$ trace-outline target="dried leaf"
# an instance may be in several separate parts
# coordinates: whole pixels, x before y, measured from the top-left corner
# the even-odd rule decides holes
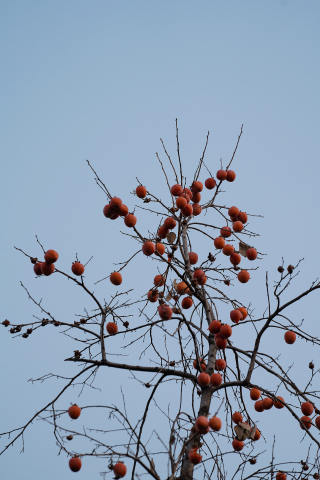
[[[165,299],[168,303],[172,298],[173,293],[174,295],[174,291],[175,290],[171,289],[168,294],[165,298]]]
[[[166,236],[167,241],[171,244],[173,244],[176,238],[176,234],[173,232],[169,232]]]
[[[239,422],[239,424],[234,427],[234,429],[237,435],[237,438],[241,441],[246,440],[244,439],[249,439],[253,440],[254,437],[256,432],[256,426],[251,427],[251,426],[245,423]]]
[[[249,247],[250,249],[250,246],[245,243],[240,241],[239,244],[239,252],[242,256],[246,257],[246,252]]]

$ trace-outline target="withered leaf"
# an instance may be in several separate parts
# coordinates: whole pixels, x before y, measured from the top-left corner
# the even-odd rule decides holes
[[[165,299],[168,303],[172,298],[173,293],[174,295],[174,291],[175,290],[171,289],[168,294],[165,298]]]
[[[251,248],[250,247],[249,245],[241,241],[239,243],[239,252],[242,256],[246,257],[246,253],[247,249]]]
[[[171,244],[173,244],[176,238],[176,234],[173,232],[169,232],[166,236],[167,241]]]
[[[237,438],[241,441],[245,440],[246,439],[253,439],[255,435],[256,431],[256,426],[251,427],[251,426],[245,423],[239,422],[239,424],[234,427],[234,429],[237,435]]]

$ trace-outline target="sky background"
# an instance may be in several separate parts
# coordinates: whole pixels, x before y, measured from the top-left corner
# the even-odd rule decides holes
[[[1,229],[2,261],[1,288],[1,315],[14,323],[30,322],[38,312],[21,287],[19,281],[58,318],[74,320],[74,314],[92,306],[80,291],[57,275],[36,280],[29,261],[14,246],[40,258],[41,252],[35,240],[36,233],[46,249],[53,248],[60,253],[59,268],[69,271],[76,252],[83,263],[94,255],[86,270],[88,285],[112,272],[115,264],[130,257],[137,247],[120,233],[123,224],[107,221],[101,213],[107,198],[96,185],[85,159],[90,161],[113,195],[119,196],[133,209],[137,199],[130,194],[137,185],[136,177],[151,191],[168,199],[165,182],[154,152],[166,163],[160,137],[176,163],[175,122],[178,118],[181,156],[190,183],[204,147],[208,130],[210,134],[205,162],[213,173],[229,162],[243,123],[243,134],[233,166],[237,177],[221,201],[264,218],[250,218],[250,229],[260,234],[254,245],[266,255],[246,287],[235,282],[233,295],[245,304],[253,302],[258,317],[266,308],[265,273],[268,269],[271,281],[277,278],[277,267],[284,256],[285,266],[304,258],[300,275],[287,298],[301,292],[320,274],[316,243],[319,236],[319,150],[318,146],[320,97],[319,38],[320,5],[318,1],[162,1],[58,1],[53,2],[2,0],[0,7],[0,43]],[[50,373],[73,375],[77,368],[62,361],[72,354],[74,344],[52,328],[26,339],[12,339],[7,329],[1,330],[2,370],[1,431],[17,428],[53,397],[60,384],[55,380],[32,384],[26,381]],[[43,479],[72,478],[65,454],[58,455],[50,425],[36,421],[26,432],[24,455],[19,442],[0,459],[5,478]],[[307,364],[318,355],[302,341],[289,348],[283,342],[282,332],[273,329],[263,345],[274,355],[281,353],[286,369],[296,360],[292,370],[303,387],[309,375]],[[120,383],[134,399],[132,409],[145,394],[127,374],[99,372],[97,381],[103,392],[88,391],[81,402],[95,404],[120,401]],[[153,278],[155,267],[140,256],[127,268],[123,286],[126,290],[134,283],[140,296],[150,287],[146,278]],[[293,322],[305,319],[306,331],[318,335],[317,297],[317,293],[290,310]],[[268,446],[276,432],[280,439],[281,458],[286,461],[285,437],[297,434],[298,447],[301,434],[286,415],[285,432],[279,419],[264,425]],[[98,473],[107,470],[105,461],[88,459],[76,478],[101,478]],[[136,208],[142,231],[155,230],[158,220]],[[108,281],[95,287],[101,298],[108,298],[112,291]],[[239,334],[240,346],[252,348],[252,332]],[[66,408],[78,399],[78,393],[66,395],[58,408]],[[210,246],[199,244],[198,252],[204,260]],[[92,421],[99,425],[99,418],[92,416]]]

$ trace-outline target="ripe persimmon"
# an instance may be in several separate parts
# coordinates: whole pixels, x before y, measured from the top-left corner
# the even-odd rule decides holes
[[[300,419],[303,424],[308,430],[310,429],[312,425],[312,421],[310,417],[308,416],[302,416]],[[303,429],[302,425],[300,423],[300,427]]]
[[[261,392],[260,390],[256,388],[252,388],[250,391],[250,398],[255,401],[259,400],[260,396],[261,396]]]
[[[147,194],[146,188],[143,186],[138,186],[136,189],[136,193],[138,197],[142,199],[146,197],[146,192]]]
[[[193,209],[192,205],[188,204],[187,203],[186,207],[181,210],[182,215],[186,217],[188,217],[192,215],[193,213]]]
[[[227,238],[231,236],[232,234],[231,228],[227,226],[223,227],[220,231],[220,234],[222,237]]]
[[[233,182],[235,180],[236,176],[235,172],[233,170],[229,170],[228,169],[227,174],[226,180],[229,182]]]
[[[166,238],[166,236],[169,232],[169,230],[164,226],[160,226],[157,233],[160,238],[162,239]]]
[[[280,409],[284,408],[284,404],[277,400],[273,400],[274,407],[278,409]],[[284,401],[283,397],[279,396],[276,398],[278,399],[284,402]]]
[[[252,261],[256,259],[257,257],[257,252],[255,248],[248,248],[246,252],[246,257],[247,255],[248,260]]]
[[[41,265],[41,273],[46,276],[47,276],[51,275],[54,271],[55,269],[55,265],[53,263],[49,264],[45,263],[47,262],[42,262]]]
[[[75,419],[79,418],[79,417],[81,413],[81,408],[77,405],[75,404],[68,408],[68,413],[71,419]]]
[[[320,429],[320,416],[317,416],[315,419],[315,424],[318,429]]]
[[[189,252],[189,260],[191,265],[193,265],[197,263],[198,261],[198,257],[197,253],[193,252]]]
[[[221,333],[217,333],[215,336],[215,342],[218,349],[225,349],[227,345],[227,339],[225,339],[219,334]]]
[[[181,303],[181,307],[184,309],[188,309],[192,307],[193,303],[193,301],[191,297],[187,297],[183,298],[183,299]]]
[[[287,331],[284,335],[284,339],[286,343],[291,345],[291,344],[295,343],[296,339],[296,335],[295,333],[291,331]]]
[[[187,194],[191,200],[192,195],[192,191],[188,188],[184,188],[183,190],[183,194]]]
[[[314,409],[313,405],[309,402],[305,402],[301,404],[301,410],[303,414],[304,415],[309,416],[313,414]]]
[[[71,471],[76,472],[80,471],[82,464],[81,459],[78,457],[72,457],[69,461],[69,467]]]
[[[200,269],[197,269],[193,274],[193,279],[195,279],[197,281],[199,285],[204,285],[206,283],[207,279],[207,278],[204,271]]]
[[[112,335],[116,334],[118,331],[118,327],[116,323],[112,322],[108,322],[106,326],[106,329],[109,334]]]
[[[172,318],[173,311],[169,305],[164,304],[158,306],[158,311],[159,315],[162,320],[168,320]]]
[[[233,228],[234,232],[239,233],[243,230],[244,227],[242,222],[238,220],[237,221],[233,223]]]
[[[264,410],[263,403],[262,405],[262,400],[257,400],[259,401],[256,401],[254,405],[254,409],[258,412],[263,412]]]
[[[237,217],[237,220],[243,223],[243,224],[247,223],[248,219],[248,217],[246,213],[240,211]]]
[[[220,386],[223,380],[221,375],[218,373],[213,373],[210,377],[210,382],[212,386],[216,387]]]
[[[202,358],[199,358],[200,365],[203,372],[204,371],[205,373],[206,369],[206,365],[205,360],[202,360]],[[199,370],[197,359],[196,358],[193,362],[193,367],[197,370]]]
[[[118,197],[113,197],[112,199],[111,197],[110,203],[110,207],[114,209],[118,210],[122,204],[122,200]]]
[[[240,441],[236,439],[234,439],[232,443],[233,449],[236,451],[241,451],[244,447],[244,442],[242,441]]]
[[[287,475],[283,472],[278,472],[276,475],[276,480],[285,480],[287,479]]]
[[[241,313],[243,318],[241,319],[245,320],[248,314],[247,311],[248,310],[244,307],[239,307],[238,309]]]
[[[205,183],[205,187],[210,190],[214,188],[216,186],[216,182],[214,178],[209,178],[207,179],[206,179]]]
[[[246,283],[248,282],[250,278],[250,274],[249,272],[245,270],[241,270],[238,274],[237,279],[242,283]]]
[[[203,190],[203,186],[202,182],[198,181],[194,181],[192,184],[191,189],[192,192],[201,192]]]
[[[47,250],[44,256],[44,259],[47,264],[51,264],[56,262],[58,260],[59,256],[59,254],[55,251],[51,249],[49,250]]]
[[[148,299],[151,303],[153,303],[157,302],[158,298],[158,291],[156,290],[150,290],[147,295]]]
[[[124,218],[124,222],[127,227],[132,228],[136,225],[137,221],[137,218],[132,214],[127,214]]]
[[[238,324],[241,319],[242,321],[242,315],[240,311],[238,310],[232,310],[230,313],[230,318],[234,323]]]
[[[211,334],[218,334],[220,332],[221,324],[219,321],[215,320],[213,320],[209,325],[208,331],[209,330]]]
[[[213,431],[220,431],[222,426],[222,423],[220,418],[216,417],[213,417],[209,419],[209,423],[210,427]]]
[[[150,256],[155,253],[155,244],[153,242],[149,241],[148,241],[143,244],[142,249],[143,253],[147,256]]]
[[[164,285],[166,279],[165,276],[161,275],[156,275],[154,278],[154,285],[160,287]]]
[[[235,206],[231,206],[233,207],[230,207],[228,211],[228,215],[231,217],[237,217],[240,212],[239,208]]]
[[[118,212],[120,216],[121,216],[125,217],[129,212],[129,211],[128,207],[124,204],[122,204],[119,208]]]
[[[178,198],[177,196],[176,202],[176,206],[180,209],[184,209],[186,207],[187,203],[188,203],[186,198],[181,196],[179,196]]]
[[[202,210],[202,209],[201,205],[196,203],[192,205],[193,211],[193,215],[196,216],[200,215],[200,214]]]
[[[127,467],[121,462],[119,462],[114,465],[113,470],[114,473],[117,478],[121,478],[125,476],[127,472]]]
[[[225,247],[225,242],[224,238],[220,237],[216,237],[214,240],[214,245],[216,248],[217,249],[223,249],[224,245]]]
[[[223,247],[222,252],[223,254],[227,256],[231,256],[234,252],[235,250],[233,246],[234,245],[229,244],[227,244]]]
[[[41,262],[37,262],[36,265],[35,263],[33,268],[36,275],[40,276],[42,275],[41,266]]]
[[[232,329],[230,325],[226,324],[222,326],[221,326],[220,330],[220,334],[223,339],[227,339],[227,338],[231,337],[232,333]]]
[[[75,276],[81,276],[84,272],[85,269],[84,265],[77,261],[73,263],[71,269]]]
[[[235,252],[230,255],[230,261],[232,265],[236,266],[240,264],[241,260],[241,255],[238,253]]]
[[[226,180],[227,176],[227,171],[226,171],[222,169],[221,169],[217,171],[216,176],[219,181],[223,181]]]
[[[203,457],[197,452],[197,448],[194,448],[189,451],[188,456],[189,459],[192,464],[195,465],[199,464],[202,460]]]
[[[114,285],[119,286],[117,285],[121,285],[122,281],[122,276],[120,272],[116,272],[115,270],[110,276],[110,282]]]
[[[186,283],[182,281],[176,284],[176,291],[180,294],[185,294],[190,292],[189,288]]]
[[[196,429],[201,433],[206,433],[207,430],[209,426],[209,422],[206,416],[199,416],[196,420],[195,425]]]
[[[165,253],[165,245],[164,245],[161,243],[156,243],[156,251],[162,255]]]
[[[201,196],[200,192],[193,192],[193,194],[191,198],[191,199],[194,204],[198,204],[201,200]]]
[[[178,184],[176,184],[171,187],[170,191],[173,196],[178,196],[182,194],[183,190],[182,186]]]
[[[256,431],[254,436],[253,441],[255,441],[259,440],[261,436],[260,432],[256,427]]]
[[[164,227],[168,229],[169,230],[171,230],[175,228],[177,223],[175,219],[173,217],[169,217],[165,219],[164,223]]]
[[[232,419],[234,423],[238,424],[243,421],[243,417],[241,413],[239,412],[234,412],[232,416]]]
[[[215,369],[218,371],[222,371],[226,369],[226,361],[223,359],[216,359],[215,365]]]
[[[272,408],[273,406],[273,400],[271,398],[267,397],[265,397],[262,401],[262,405],[265,410],[268,410]]]
[[[197,380],[199,385],[204,387],[205,386],[209,385],[210,381],[210,376],[206,373],[202,372],[198,375]]]

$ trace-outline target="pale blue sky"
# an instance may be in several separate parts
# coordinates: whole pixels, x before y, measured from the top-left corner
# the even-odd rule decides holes
[[[56,315],[74,319],[73,313],[83,313],[83,295],[61,278],[35,279],[29,261],[12,247],[17,246],[34,255],[41,255],[34,240],[36,233],[46,248],[54,248],[60,252],[59,266],[67,271],[77,252],[84,262],[94,255],[87,276],[89,284],[111,272],[114,263],[128,259],[135,247],[118,233],[121,224],[107,222],[101,213],[106,200],[96,185],[85,160],[89,159],[112,192],[133,207],[136,202],[130,194],[136,186],[136,178],[159,194],[166,188],[155,155],[157,151],[164,160],[160,140],[161,136],[171,156],[175,158],[175,117],[179,123],[181,155],[190,179],[201,155],[208,129],[210,136],[206,159],[209,168],[214,172],[220,167],[219,158],[226,165],[231,156],[242,124],[244,131],[234,165],[237,177],[222,201],[265,218],[251,220],[252,230],[262,235],[256,243],[260,251],[267,254],[248,290],[236,284],[234,295],[246,301],[254,300],[257,316],[265,309],[264,271],[269,270],[271,278],[277,278],[276,268],[284,255],[286,264],[305,258],[300,278],[292,290],[293,294],[308,286],[319,273],[317,242],[319,231],[318,211],[320,99],[319,35],[320,5],[318,1],[157,1],[57,1],[53,2],[2,0],[0,7],[1,114],[0,118],[2,242],[1,309],[2,319],[26,322],[38,313],[27,299],[19,280]],[[1,430],[19,426],[53,396],[58,384],[56,380],[33,386],[26,381],[49,372],[72,374],[76,366],[63,363],[72,344],[54,329],[28,339],[12,339],[3,327],[1,338],[2,365]],[[58,457],[50,427],[37,422],[26,432],[26,454],[20,455],[21,443],[0,459],[5,478],[43,479],[71,478],[65,454]],[[293,312],[295,321],[305,317],[307,331],[318,331],[316,294]],[[98,479],[105,467],[101,461],[89,461],[76,477]],[[136,281],[143,259],[131,266],[123,286],[129,288],[133,278],[141,295],[147,287],[143,278]],[[119,376],[100,373],[99,387],[103,378],[113,380],[111,391],[119,399]],[[303,367],[297,370],[297,378],[309,375],[306,365],[315,356],[307,349]],[[110,285],[103,283],[95,288],[101,297],[110,295]],[[301,350],[292,347],[284,363],[287,367]],[[154,227],[138,210],[145,233]],[[94,392],[89,392],[86,401],[99,404]],[[152,277],[154,271],[149,262],[144,268]],[[121,385],[128,386],[127,376],[121,375]],[[74,398],[65,396],[66,409]],[[272,431],[267,431],[267,441],[272,441]],[[106,393],[110,403],[116,402],[110,394]]]

